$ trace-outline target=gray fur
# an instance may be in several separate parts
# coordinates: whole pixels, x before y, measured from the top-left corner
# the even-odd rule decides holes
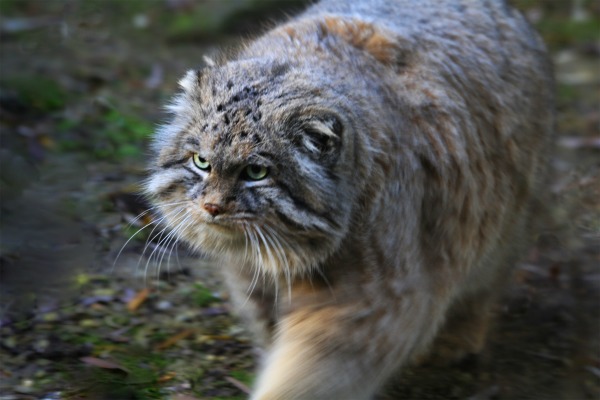
[[[368,399],[396,369],[424,353],[441,330],[440,343],[452,343],[449,349],[434,347],[434,353],[453,359],[482,348],[490,308],[530,232],[530,209],[544,171],[544,155],[553,127],[553,82],[550,64],[543,44],[521,15],[501,1],[373,0],[354,1],[328,0],[309,8],[306,12],[242,47],[236,54],[199,71],[191,71],[181,80],[182,91],[168,108],[174,116],[156,135],[154,160],[147,190],[179,237],[219,261],[240,314],[244,315],[267,352],[252,399]],[[269,175],[259,180],[248,179],[247,166],[266,167]],[[211,164],[209,169],[200,169],[192,163],[194,154]]]

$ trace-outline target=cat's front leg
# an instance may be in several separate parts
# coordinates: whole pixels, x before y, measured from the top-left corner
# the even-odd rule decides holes
[[[251,399],[256,400],[328,399],[353,400],[370,399],[388,377],[413,355],[427,346],[435,334],[442,319],[444,306],[438,297],[434,303],[427,294],[412,292],[395,299],[386,299],[377,305],[362,297],[365,293],[356,293],[356,298],[341,304],[314,306],[307,305],[292,312],[280,321],[274,344],[269,353]]]

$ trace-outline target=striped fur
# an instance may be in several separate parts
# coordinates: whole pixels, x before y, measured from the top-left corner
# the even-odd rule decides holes
[[[424,352],[445,325],[448,329],[440,340],[454,343],[450,358],[481,350],[491,305],[530,231],[529,212],[543,169],[543,155],[553,127],[553,81],[543,45],[521,16],[501,1],[419,0],[379,0],[345,1],[327,0],[243,47],[237,54],[198,71],[189,71],[180,83],[182,90],[167,107],[174,117],[157,132],[147,191],[179,238],[219,261],[240,314],[246,318],[267,351],[252,399],[368,399],[397,368]],[[268,175],[262,180],[248,179],[248,165],[267,167]],[[194,154],[211,164],[205,171],[194,164]]]

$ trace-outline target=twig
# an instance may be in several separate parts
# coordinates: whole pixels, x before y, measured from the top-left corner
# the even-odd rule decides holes
[[[246,385],[240,381],[232,377],[226,375],[225,380],[226,380],[246,394],[250,394],[251,392],[250,388]]]

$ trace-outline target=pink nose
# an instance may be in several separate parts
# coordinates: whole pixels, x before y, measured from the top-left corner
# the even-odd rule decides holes
[[[215,204],[211,203],[205,203],[203,206],[204,209],[213,216],[216,216],[222,212],[221,207]]]

